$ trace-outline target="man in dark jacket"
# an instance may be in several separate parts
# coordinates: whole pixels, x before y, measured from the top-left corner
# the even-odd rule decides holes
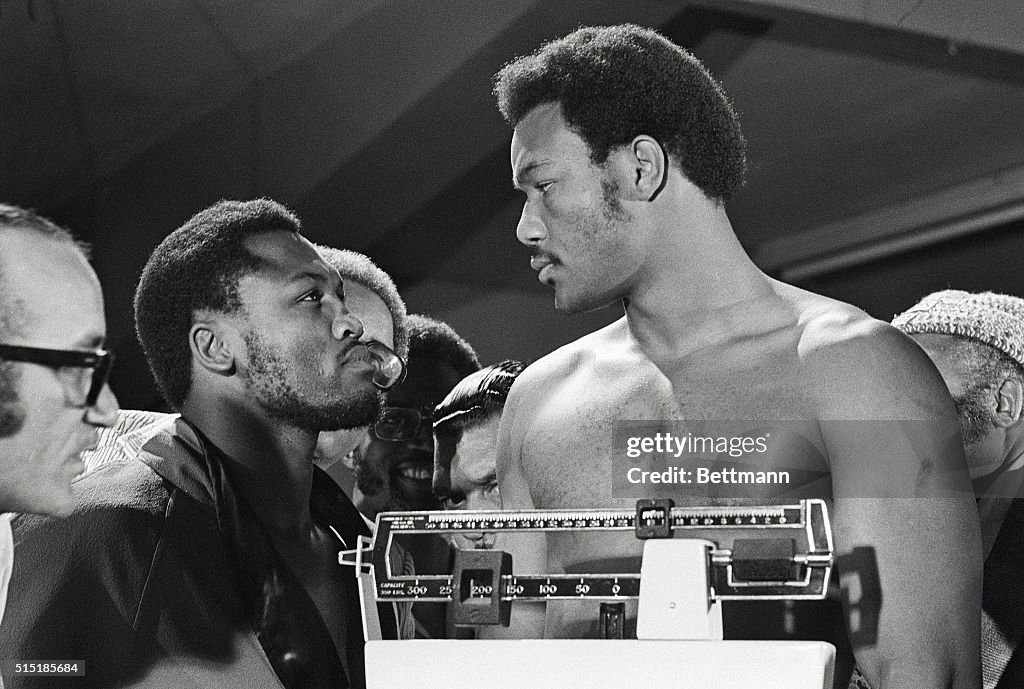
[[[338,567],[338,552],[355,547],[356,536],[368,534],[367,525],[345,496],[312,462],[318,432],[368,424],[378,411],[378,389],[394,385],[403,366],[391,354],[362,340],[363,324],[347,310],[342,279],[300,233],[298,218],[271,200],[216,203],[167,237],[150,256],[136,294],[136,327],[152,371],[168,402],[181,413],[144,444],[138,460],[105,464],[78,482],[79,504],[75,514],[63,523],[27,519],[15,525],[16,566],[11,585],[16,595],[0,640],[0,660],[51,658],[83,660],[85,679],[72,686],[333,688],[364,686],[363,645],[359,601],[353,569]],[[60,686],[62,678],[42,676],[12,686]],[[395,615],[382,610],[385,632],[395,633]]]

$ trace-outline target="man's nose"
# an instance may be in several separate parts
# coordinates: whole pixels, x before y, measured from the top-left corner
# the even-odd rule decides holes
[[[547,235],[545,226],[536,209],[536,204],[528,200],[524,205],[517,228],[516,234],[519,241],[525,245],[531,246],[545,239]]]
[[[406,441],[407,446],[433,454],[434,448],[433,437],[431,427],[431,422],[428,420],[424,420],[417,431],[416,435]]]
[[[465,502],[465,509],[476,511],[497,511],[501,509],[500,500],[496,494],[486,494],[481,490],[474,490],[467,495]]]
[[[361,321],[355,314],[348,310],[344,303],[337,305],[332,325],[332,336],[340,340],[349,337],[356,339],[361,338],[364,332],[364,327]]]
[[[118,415],[120,410],[118,401],[109,385],[105,384],[100,393],[95,404],[86,410],[85,420],[90,424],[98,426],[111,427],[117,422]]]

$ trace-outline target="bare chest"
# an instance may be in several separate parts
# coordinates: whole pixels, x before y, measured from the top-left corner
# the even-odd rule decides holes
[[[796,362],[782,358],[762,359],[746,364],[740,359],[717,362],[700,361],[666,373],[646,360],[599,362],[554,385],[532,414],[524,436],[522,462],[535,506],[542,508],[633,506],[635,499],[613,490],[613,476],[622,455],[625,429],[646,425],[652,436],[657,432],[718,438],[751,434],[774,437],[774,451],[756,457],[762,471],[797,462],[819,471],[828,471],[822,457],[823,447],[816,423],[813,396]]]

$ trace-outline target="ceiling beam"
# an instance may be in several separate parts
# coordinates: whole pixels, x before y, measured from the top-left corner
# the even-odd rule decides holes
[[[787,281],[795,281],[830,273],[846,268],[988,229],[1024,218],[1024,165],[915,197],[909,200],[827,224],[807,231],[783,234],[780,238],[762,243],[750,252],[758,267]]]

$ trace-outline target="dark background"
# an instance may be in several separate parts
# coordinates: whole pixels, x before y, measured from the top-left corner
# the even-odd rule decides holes
[[[109,339],[120,358],[111,382],[124,408],[156,408],[160,402],[132,332],[131,299],[138,275],[152,247],[193,213],[218,199],[270,196],[298,211],[312,240],[366,252],[395,277],[411,309],[447,320],[475,345],[485,363],[506,357],[534,358],[619,316],[614,309],[573,317],[554,313],[550,291],[538,284],[514,232],[522,201],[511,189],[507,131],[489,96],[491,75],[505,62],[581,25],[630,21],[657,28],[701,57],[734,98],[751,147],[748,187],[727,207],[739,236],[757,263],[772,275],[859,306],[885,320],[929,291],[946,287],[1024,293],[1019,263],[1024,247],[1024,5],[1017,0],[762,0],[754,2],[475,0],[370,0],[276,1],[226,0],[0,0],[0,199],[39,210],[94,244],[94,263],[106,292]]]

